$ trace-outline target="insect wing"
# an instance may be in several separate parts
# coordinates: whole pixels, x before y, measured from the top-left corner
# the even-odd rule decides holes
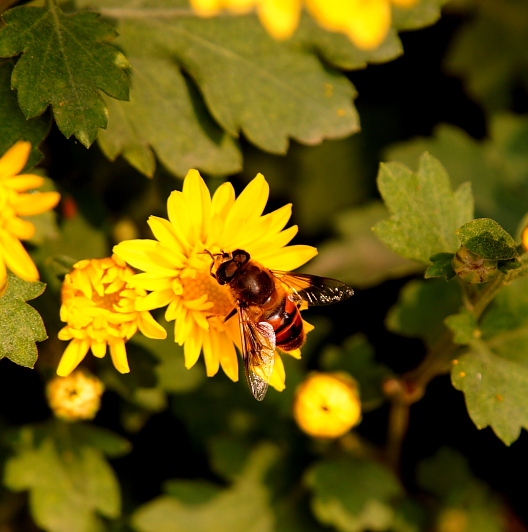
[[[252,393],[257,400],[262,401],[266,394],[274,365],[275,349],[275,333],[271,324],[264,322],[255,323],[251,321],[245,309],[241,307],[239,309],[239,320],[242,344],[242,352],[244,363],[246,377]]]
[[[306,274],[277,271],[273,270],[272,273],[284,284],[296,293],[311,306],[318,306],[327,305],[342,301],[351,297],[354,293],[353,289],[344,283],[335,279]]]

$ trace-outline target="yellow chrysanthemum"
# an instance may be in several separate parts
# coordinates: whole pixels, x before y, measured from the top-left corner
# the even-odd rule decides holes
[[[79,369],[75,371],[66,377],[56,377],[47,383],[46,393],[49,405],[55,416],[68,422],[93,419],[99,410],[101,402],[101,398],[104,391],[104,385],[99,379],[87,371]]]
[[[334,438],[342,436],[361,421],[361,404],[356,382],[349,375],[340,373],[313,373],[297,388],[294,404],[294,416],[300,428],[309,435],[321,438]]]
[[[245,13],[255,8],[263,25],[270,34],[277,39],[285,39],[290,37],[298,26],[302,8],[305,7],[314,19],[323,27],[328,30],[344,33],[360,48],[368,50],[378,47],[385,39],[391,26],[392,14],[392,5],[400,7],[410,7],[420,0],[349,0],[345,1],[337,0],[191,0],[191,4],[197,13],[202,16],[212,16],[217,14],[223,9],[227,9],[236,14]]]
[[[114,253],[134,267],[143,271],[129,281],[130,285],[152,292],[138,303],[137,309],[148,310],[167,306],[165,317],[169,321],[175,320],[175,341],[184,347],[185,364],[188,369],[195,364],[203,350],[207,376],[214,376],[220,367],[235,382],[238,378],[238,363],[235,346],[240,347],[240,329],[236,318],[224,320],[235,305],[227,286],[222,286],[210,275],[211,259],[203,250],[214,253],[244,249],[257,261],[272,269],[290,271],[305,263],[317,253],[315,247],[299,245],[287,246],[297,232],[297,225],[284,229],[291,215],[291,203],[262,216],[269,194],[269,187],[264,177],[259,173],[236,199],[232,185],[226,182],[218,188],[212,197],[199,173],[191,169],[184,180],[183,191],[173,191],[168,200],[168,220],[154,216],[149,217],[148,224],[157,240],[141,239],[122,242],[114,247]],[[284,388],[285,373],[281,358],[276,353],[274,370],[269,383],[280,391]],[[288,353],[297,357],[301,355],[298,351]]]
[[[56,192],[34,192],[44,184],[44,179],[40,176],[33,174],[19,174],[27,163],[31,150],[31,143],[23,141],[19,141],[6,152],[0,159],[0,295],[4,294],[7,283],[7,268],[22,279],[29,281],[38,281],[39,273],[33,261],[23,246],[20,241],[32,238],[35,233],[35,225],[22,217],[40,214],[54,208],[60,200],[60,194]]]
[[[166,331],[152,317],[148,311],[135,309],[147,293],[142,289],[129,287],[128,282],[135,273],[119,257],[114,256],[110,258],[83,260],[75,264],[71,273],[66,275],[62,289],[62,305],[60,311],[61,321],[68,323],[58,334],[60,340],[71,340],[63,354],[57,370],[58,375],[67,376],[77,367],[90,349],[95,356],[101,358],[105,355],[108,347],[114,365],[119,372],[125,373],[129,372],[125,343],[139,330],[146,336],[150,338],[162,339],[166,337]]]

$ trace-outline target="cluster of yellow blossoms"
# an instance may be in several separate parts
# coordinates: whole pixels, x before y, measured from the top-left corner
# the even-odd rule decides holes
[[[44,178],[35,174],[19,174],[27,164],[31,150],[31,143],[23,141],[19,141],[8,150],[0,159],[0,296],[4,293],[7,287],[7,273],[8,269],[20,278],[29,281],[38,281],[39,273],[33,261],[22,244],[20,240],[29,240],[35,235],[35,225],[24,217],[40,214],[50,210],[58,204],[61,196],[56,192],[36,192],[44,183]]]
[[[392,15],[392,6],[408,8],[416,4],[417,0],[252,0],[191,0],[191,4],[198,14],[204,16],[212,16],[218,14],[221,10],[226,9],[235,14],[241,14],[256,10],[262,24],[271,35],[277,39],[286,39],[293,34],[299,23],[301,13],[303,8],[326,30],[344,33],[359,48],[367,50],[376,48],[383,43],[391,27]]]
[[[234,381],[238,380],[238,360],[236,350],[242,345],[237,320],[224,320],[236,304],[228,287],[219,285],[210,273],[211,259],[204,249],[216,254],[222,250],[245,249],[256,260],[272,269],[290,271],[302,265],[317,253],[312,246],[288,245],[297,232],[297,226],[285,227],[291,216],[291,203],[263,216],[270,188],[260,173],[237,198],[231,184],[223,183],[212,196],[197,170],[191,170],[185,178],[182,191],[173,191],[167,202],[168,219],[152,216],[147,220],[155,239],[126,240],[116,245],[112,257],[79,261],[64,278],[60,316],[66,324],[59,333],[59,339],[69,341],[57,369],[58,377],[49,383],[47,392],[50,406],[58,417],[69,421],[92,418],[98,410],[103,389],[102,383],[85,371],[76,369],[90,349],[95,357],[104,357],[108,349],[114,365],[120,373],[130,372],[125,344],[138,330],[149,338],[164,339],[167,331],[149,314],[151,310],[165,308],[166,321],[175,321],[175,341],[184,346],[186,368],[192,367],[203,352],[207,376],[215,375],[220,367]],[[28,142],[18,142],[0,160],[0,286],[4,291],[7,281],[6,267],[26,280],[38,280],[38,270],[19,241],[33,237],[35,226],[20,216],[42,213],[54,207],[61,198],[57,192],[27,193],[43,184],[43,178],[33,174],[20,174],[27,161],[31,147]],[[297,393],[295,416],[301,428],[315,437],[336,437],[349,430],[360,418],[359,399],[354,385],[339,376],[311,376]],[[285,373],[280,353],[276,351],[274,369],[269,383],[279,391],[285,388]],[[287,353],[298,358],[301,353],[297,350]]]

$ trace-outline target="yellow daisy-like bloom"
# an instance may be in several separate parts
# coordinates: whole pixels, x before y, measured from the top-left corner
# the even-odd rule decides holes
[[[49,405],[56,417],[70,422],[93,419],[96,415],[100,408],[101,398],[104,391],[104,385],[99,379],[87,371],[79,369],[75,371],[66,377],[56,377],[47,383],[46,392]]]
[[[217,14],[223,9],[227,9],[236,14],[246,13],[252,9],[256,9],[262,24],[275,39],[285,39],[290,37],[298,26],[302,9],[304,6],[314,19],[325,29],[346,34],[358,47],[367,50],[376,48],[383,43],[391,26],[392,14],[392,5],[407,8],[415,4],[420,0],[256,0],[191,0],[191,4],[197,13],[202,16],[212,16]]]
[[[154,320],[148,311],[135,309],[146,296],[144,289],[129,287],[128,282],[136,273],[116,256],[102,259],[83,260],[75,264],[71,273],[66,275],[62,289],[62,305],[60,311],[61,320],[68,324],[57,334],[60,340],[71,340],[63,354],[57,370],[58,376],[67,376],[77,367],[90,349],[95,356],[101,358],[105,356],[108,346],[114,366],[120,373],[130,372],[127,357],[125,343],[139,330],[148,338],[165,339],[166,330]]]
[[[60,200],[60,194],[56,192],[34,192],[45,183],[43,177],[33,174],[20,174],[27,162],[31,151],[31,143],[23,141],[19,141],[8,150],[0,159],[0,296],[5,292],[7,285],[7,269],[26,281],[38,281],[39,273],[33,261],[21,243],[21,240],[27,240],[32,238],[36,231],[34,224],[22,217],[40,214],[54,208]]]
[[[325,438],[336,438],[344,435],[361,420],[361,404],[356,382],[349,375],[340,373],[313,373],[297,388],[294,404],[294,417],[301,430],[314,437]]]
[[[291,203],[262,216],[269,194],[269,187],[264,177],[259,173],[237,198],[231,184],[225,183],[218,188],[212,197],[199,173],[191,169],[184,180],[183,191],[173,191],[167,202],[169,220],[153,216],[147,221],[157,240],[143,239],[124,241],[114,247],[114,253],[134,267],[143,271],[129,281],[129,285],[150,291],[150,295],[138,302],[137,309],[146,310],[167,306],[165,317],[169,321],[175,320],[175,341],[184,347],[185,364],[188,369],[195,364],[203,350],[207,376],[214,376],[220,367],[234,381],[238,380],[238,363],[235,346],[240,347],[240,332],[237,318],[224,319],[236,305],[227,286],[220,286],[210,273],[212,259],[203,250],[218,254],[221,250],[229,252],[239,249],[246,250],[252,258],[270,269],[290,271],[305,263],[317,253],[315,247],[300,245],[286,246],[297,233],[297,225],[284,229],[291,215]],[[269,383],[278,390],[284,389],[285,372],[280,356],[276,352],[274,370]],[[287,353],[297,357],[301,356],[298,350]]]

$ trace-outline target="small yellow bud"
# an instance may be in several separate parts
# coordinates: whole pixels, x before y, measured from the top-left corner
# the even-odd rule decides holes
[[[360,422],[361,418],[361,405],[356,381],[348,375],[343,373],[313,373],[298,387],[295,398],[293,414],[297,423],[302,430],[313,437],[324,438],[336,438],[343,435]]]
[[[48,403],[55,416],[63,420],[71,422],[83,420],[93,419],[100,409],[101,397],[104,391],[104,385],[98,378],[87,371],[83,369],[77,369],[66,377],[55,377],[48,383],[46,391],[47,395]]]

